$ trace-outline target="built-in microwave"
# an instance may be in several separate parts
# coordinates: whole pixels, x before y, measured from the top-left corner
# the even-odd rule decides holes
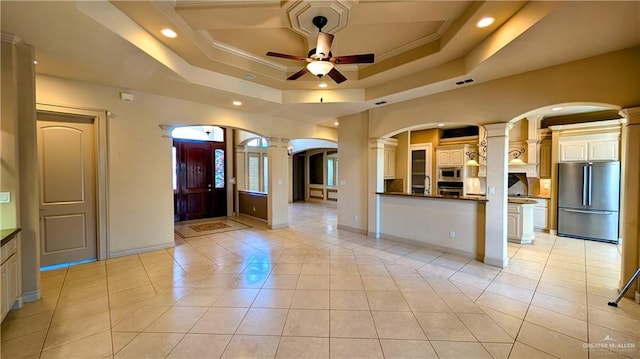
[[[463,168],[459,167],[450,167],[446,168],[439,168],[438,171],[438,179],[444,181],[459,181],[463,180],[462,175]]]

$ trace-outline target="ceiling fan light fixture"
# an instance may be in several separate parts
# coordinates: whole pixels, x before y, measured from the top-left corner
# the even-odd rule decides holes
[[[334,66],[332,62],[326,61],[313,61],[308,63],[306,67],[307,67],[308,71],[312,73],[314,75],[320,77],[324,76],[332,70]]]

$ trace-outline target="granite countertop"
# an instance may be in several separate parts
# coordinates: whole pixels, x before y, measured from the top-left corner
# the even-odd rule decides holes
[[[4,245],[12,239],[20,230],[19,228],[13,228],[9,229],[1,229],[0,231],[0,235],[1,241],[0,246]]]
[[[402,192],[377,192],[377,194],[383,195],[398,196],[406,197],[423,198],[434,199],[457,200],[462,200],[480,202],[487,202],[486,196],[448,196],[434,195],[414,194]]]

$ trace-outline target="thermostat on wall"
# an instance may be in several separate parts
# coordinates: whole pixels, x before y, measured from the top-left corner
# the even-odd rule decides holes
[[[10,203],[10,192],[0,192],[0,203]]]

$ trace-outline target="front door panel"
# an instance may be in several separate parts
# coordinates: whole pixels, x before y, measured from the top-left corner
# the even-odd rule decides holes
[[[224,155],[224,143],[183,140],[174,140],[174,145],[176,149],[177,163],[177,186],[174,196],[176,213],[175,220],[189,220],[213,217],[226,215],[226,185]]]

